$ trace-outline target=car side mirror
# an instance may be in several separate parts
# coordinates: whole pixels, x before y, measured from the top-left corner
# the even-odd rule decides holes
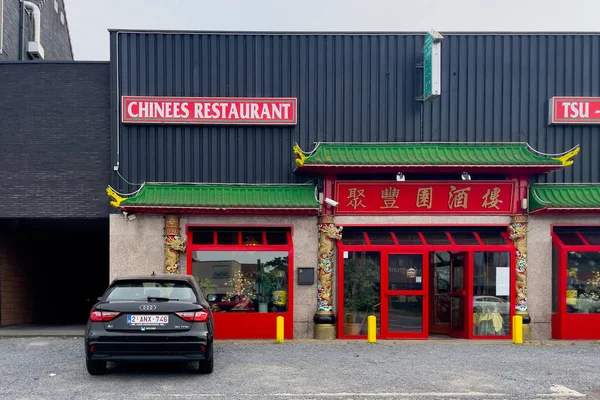
[[[97,297],[97,301],[101,301],[102,299],[102,297]]]

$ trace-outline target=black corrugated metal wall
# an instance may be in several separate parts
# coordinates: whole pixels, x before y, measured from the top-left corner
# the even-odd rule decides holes
[[[540,182],[587,182],[600,180],[600,163],[596,155],[600,149],[600,126],[548,126],[548,99],[554,95],[600,96],[600,35],[550,34],[448,34],[442,43],[442,97],[423,104],[415,99],[422,94],[422,71],[416,67],[420,60],[424,34],[267,34],[111,32],[113,107],[113,166],[116,162],[117,136],[120,149],[120,174],[131,183],[149,181],[192,182],[291,182],[304,179],[293,175],[294,159],[291,147],[296,140],[304,150],[310,150],[316,141],[449,141],[528,142],[539,151],[550,153],[563,152],[581,143],[582,151],[574,166],[557,173],[539,177]],[[186,96],[195,97],[298,97],[298,124],[292,127],[250,126],[122,125],[120,121],[119,98],[123,95]],[[122,192],[136,189],[114,174],[113,183]]]

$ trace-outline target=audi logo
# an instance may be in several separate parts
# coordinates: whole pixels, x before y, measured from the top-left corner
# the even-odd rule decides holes
[[[141,305],[139,308],[140,310],[145,311],[152,311],[157,309],[156,305]]]

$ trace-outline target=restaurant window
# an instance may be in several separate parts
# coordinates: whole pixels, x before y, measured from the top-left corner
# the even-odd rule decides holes
[[[381,260],[379,252],[370,252],[350,251],[344,262],[344,335],[363,335],[367,333],[367,317],[375,314],[377,329],[380,329],[380,302]]]
[[[564,274],[562,282],[562,290],[555,290],[560,294],[564,293],[566,310],[561,311],[570,314],[600,314],[600,246],[598,245],[600,236],[600,227],[556,227],[553,232],[559,246],[554,248],[553,270],[558,273],[552,277],[555,282],[560,278],[560,274]],[[558,305],[553,305],[553,309],[559,309]],[[553,284],[558,285],[558,281]]]
[[[508,335],[510,331],[510,315],[511,311],[510,292],[510,252],[474,252],[473,257],[473,335],[482,336]]]
[[[189,233],[192,237],[190,249],[192,262],[187,271],[197,279],[214,313],[279,313],[288,311],[290,278],[291,231],[287,229],[247,230],[232,228],[217,229],[205,228],[190,228]]]
[[[600,252],[580,252],[567,252],[567,289],[566,301],[567,313],[584,314],[589,314],[600,313]]]

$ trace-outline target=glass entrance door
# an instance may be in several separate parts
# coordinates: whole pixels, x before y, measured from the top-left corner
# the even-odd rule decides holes
[[[451,252],[447,251],[440,251],[438,252],[430,252],[429,260],[430,274],[429,290],[430,296],[429,321],[429,334],[449,334],[450,330],[450,260]]]
[[[468,305],[467,301],[468,297],[467,289],[468,285],[467,282],[468,262],[469,260],[467,252],[450,253],[450,280],[451,284],[450,299],[450,335],[454,337],[466,338],[468,334],[467,328],[468,320],[468,316],[467,311]]]
[[[381,333],[384,338],[426,338],[428,334],[428,299],[427,295],[428,281],[428,267],[424,253],[416,253],[414,254],[387,254],[382,265],[382,316]]]
[[[378,331],[381,321],[380,315],[381,291],[380,283],[381,265],[380,261],[381,257],[379,252],[350,251],[345,254],[341,271],[343,278],[343,313],[344,317],[343,324],[343,335],[347,337],[356,337],[367,335],[367,319],[369,315],[376,315],[377,325]]]

